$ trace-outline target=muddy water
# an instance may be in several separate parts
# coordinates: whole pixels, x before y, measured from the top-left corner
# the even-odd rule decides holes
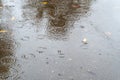
[[[120,9],[119,0],[110,0],[112,1],[104,0],[53,0],[49,1],[37,0],[0,0],[0,80],[119,80],[120,78],[120,69],[119,71],[120,63],[119,55],[120,51],[120,45],[119,41],[120,31],[119,24],[120,26],[120,15],[119,17]]]

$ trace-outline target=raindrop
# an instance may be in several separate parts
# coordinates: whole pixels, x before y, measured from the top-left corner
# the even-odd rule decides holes
[[[39,54],[44,53],[44,51],[37,51]]]
[[[4,57],[0,59],[0,63],[3,65],[12,65],[16,62],[15,58],[10,56],[5,56],[7,57]]]
[[[80,68],[81,69],[83,69],[82,65]]]
[[[35,55],[31,53],[30,56],[34,58],[37,57]]]
[[[99,55],[102,55],[102,53],[99,53]]]
[[[49,62],[46,62],[46,64],[49,64]]]
[[[21,58],[26,59],[28,59],[28,56],[24,55],[22,55]]]
[[[45,47],[39,47],[37,51],[39,54],[40,52],[40,54],[45,52],[47,48]]]
[[[58,54],[60,55],[64,55],[61,50],[58,50]]]
[[[49,57],[45,58],[48,59],[48,58]]]
[[[64,58],[65,57],[63,52],[60,50],[58,50],[59,58]]]
[[[62,74],[60,73],[58,73],[58,76],[62,76]]]
[[[59,58],[65,58],[65,56],[59,56]]]
[[[87,72],[92,75],[96,75],[97,74],[92,71],[88,70]]]
[[[85,28],[85,26],[80,26],[81,28]]]
[[[20,39],[23,41],[27,41],[31,38],[28,36],[24,36],[24,37]]]

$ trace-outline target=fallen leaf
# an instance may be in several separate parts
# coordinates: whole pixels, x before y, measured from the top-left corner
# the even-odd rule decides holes
[[[40,3],[43,4],[45,5],[49,3],[47,1],[43,1],[43,2]]]
[[[0,33],[4,33],[8,31],[5,30],[0,30]]]

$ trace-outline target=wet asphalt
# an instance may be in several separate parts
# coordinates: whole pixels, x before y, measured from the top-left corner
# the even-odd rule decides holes
[[[120,37],[119,39],[120,33],[120,1],[118,0],[50,0],[46,1],[40,0],[0,0],[0,80],[120,80]]]

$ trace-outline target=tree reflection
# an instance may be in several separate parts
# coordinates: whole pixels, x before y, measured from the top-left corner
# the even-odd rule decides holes
[[[46,13],[48,17],[48,21],[49,19],[48,24],[49,22],[48,26],[47,31],[48,29],[48,35],[55,35],[58,34],[62,36],[65,36],[68,30],[65,29],[70,28],[71,24],[72,26],[75,21],[80,19],[80,17],[84,15],[89,11],[91,2],[93,0],[35,0],[37,1],[30,0],[31,2],[35,4],[38,12],[36,16],[37,18],[41,18],[45,15],[43,14]],[[56,36],[59,37],[60,37],[60,36]],[[50,36],[52,37],[54,36]]]
[[[2,32],[4,33],[0,33],[0,80],[2,79],[2,80],[6,79],[4,80],[10,79],[8,80],[12,80],[12,79],[14,75],[13,76],[13,71],[14,71],[12,67],[13,65],[14,64],[15,64],[14,49],[14,43],[10,34],[5,32],[6,33]],[[0,30],[4,30],[7,28],[3,27],[5,25],[0,25]]]

